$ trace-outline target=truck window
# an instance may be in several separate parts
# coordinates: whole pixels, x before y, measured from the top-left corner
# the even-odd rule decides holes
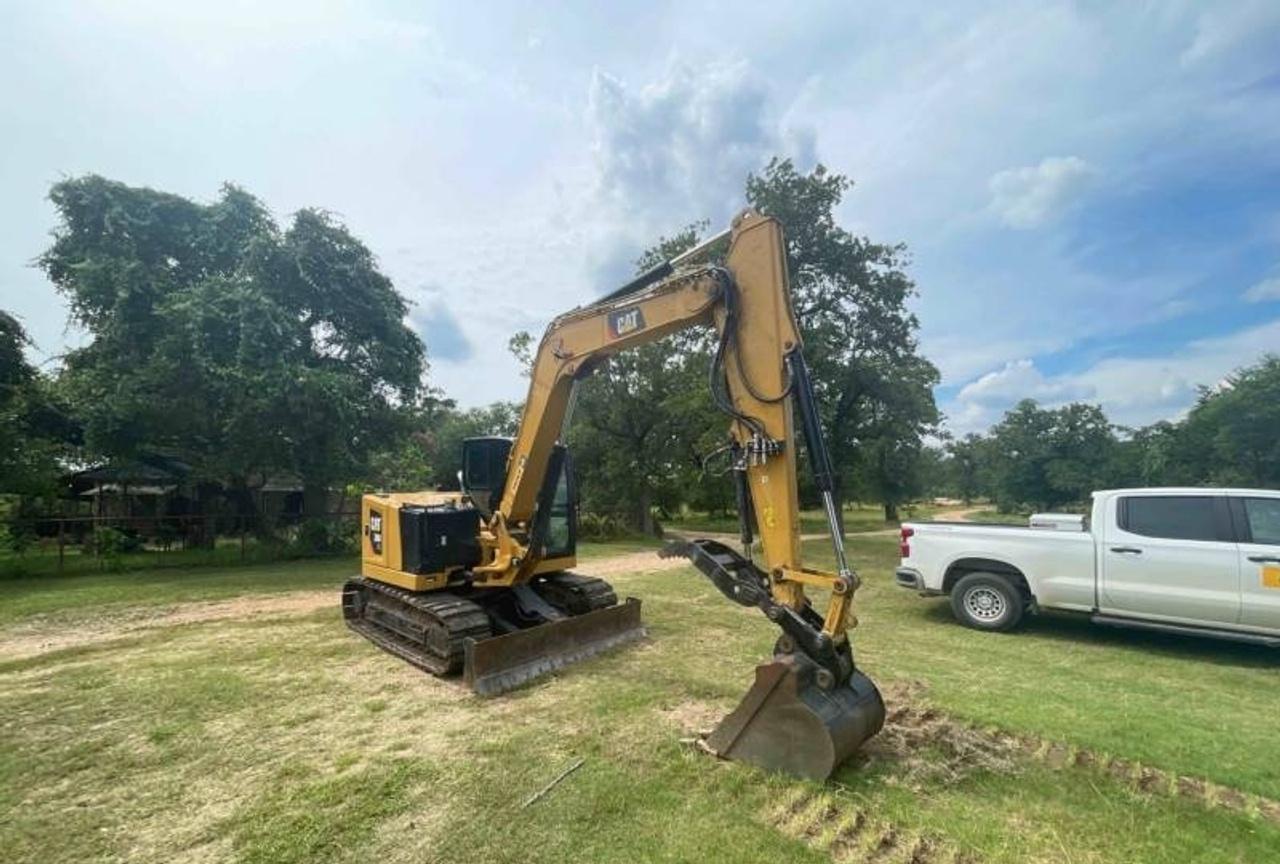
[[[1253,543],[1280,545],[1280,499],[1268,498],[1246,498],[1243,503]]]
[[[1120,527],[1126,531],[1143,536],[1161,538],[1206,541],[1218,541],[1215,519],[1213,496],[1132,496],[1122,499],[1119,515]]]

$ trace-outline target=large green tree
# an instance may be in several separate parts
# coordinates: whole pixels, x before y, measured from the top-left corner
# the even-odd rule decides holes
[[[105,456],[134,456],[160,451],[190,463],[197,477],[246,491],[270,472],[289,471],[301,476],[308,512],[322,508],[326,489],[361,475],[373,454],[397,433],[399,412],[423,395],[424,347],[405,323],[406,304],[366,247],[328,213],[301,209],[282,230],[259,200],[234,186],[225,186],[216,202],[205,205],[174,195],[87,175],[58,182],[49,195],[61,218],[52,247],[40,258],[41,267],[70,303],[73,318],[91,333],[92,342],[67,354],[64,374],[68,390],[84,420],[89,450]]]
[[[990,432],[988,447],[993,488],[998,504],[1007,511],[1027,504],[1040,510],[1086,501],[1091,491],[1109,484],[1117,442],[1114,430],[1099,406],[1075,403],[1054,409],[1045,409],[1030,399],[1017,403]]]
[[[938,372],[917,353],[917,321],[905,305],[916,289],[906,273],[903,247],[878,244],[856,236],[837,225],[835,212],[851,182],[820,167],[802,174],[787,160],[773,160],[762,173],[748,178],[745,195],[754,208],[779,218],[785,227],[792,292],[837,477],[843,491],[884,503],[887,518],[896,518],[898,505],[918,493],[923,481],[919,467],[923,440],[939,420],[932,393]],[[584,473],[584,499],[589,506],[627,512],[634,527],[651,529],[651,511],[687,504],[703,509],[722,510],[732,502],[732,486],[701,460],[726,440],[726,421],[713,407],[705,384],[711,343],[706,333],[680,334],[617,358],[582,386],[571,438]],[[641,271],[694,245],[706,227],[700,223],[658,242],[636,264]]]
[[[883,503],[887,519],[896,519],[898,505],[916,495],[922,485],[917,466],[925,437],[936,428],[939,418],[931,390],[939,381],[936,368],[918,353],[918,320],[906,305],[917,289],[907,273],[905,246],[881,244],[855,235],[837,224],[836,211],[853,182],[820,166],[808,173],[798,172],[791,161],[774,159],[762,173],[747,179],[746,197],[755,209],[778,218],[785,227],[793,303],[812,371],[837,480],[844,492]]]
[[[671,511],[686,503],[707,510],[722,510],[733,497],[727,479],[703,468],[703,459],[727,439],[727,423],[712,406],[706,382],[710,334],[692,329],[614,357],[578,387],[575,412],[568,437],[581,480],[583,505],[590,511],[617,515],[635,531],[655,532],[654,510]],[[693,225],[659,241],[635,262],[640,273],[694,246],[704,225]]]

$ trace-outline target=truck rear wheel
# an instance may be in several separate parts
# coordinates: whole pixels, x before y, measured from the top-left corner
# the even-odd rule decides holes
[[[955,584],[951,592],[951,605],[956,618],[970,628],[987,631],[1008,631],[1017,626],[1022,619],[1025,607],[1025,600],[1016,586],[1009,580],[998,574],[982,572],[975,572],[966,575]]]

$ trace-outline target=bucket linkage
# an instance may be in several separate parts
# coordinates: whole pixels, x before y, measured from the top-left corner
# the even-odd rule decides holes
[[[686,556],[727,598],[741,605],[758,608],[782,630],[772,660],[757,666],[755,681],[741,702],[704,741],[708,748],[720,756],[814,780],[824,779],[882,728],[885,715],[884,702],[872,681],[856,669],[848,639],[834,640],[822,631],[822,617],[807,604],[799,610],[773,600],[768,577],[754,564],[723,543],[710,540],[672,541],[659,553],[664,557]]]

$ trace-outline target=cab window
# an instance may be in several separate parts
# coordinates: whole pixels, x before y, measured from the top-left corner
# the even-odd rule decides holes
[[[1280,498],[1247,498],[1243,501],[1246,518],[1253,543],[1276,545],[1280,545]]]
[[[1130,533],[1148,537],[1203,541],[1215,541],[1219,539],[1216,523],[1214,500],[1213,496],[1131,496],[1123,499],[1120,514],[1120,527]]]
[[[572,554],[572,544],[569,507],[569,495],[567,473],[562,470],[557,484],[550,512],[545,547],[546,557],[559,557]]]

